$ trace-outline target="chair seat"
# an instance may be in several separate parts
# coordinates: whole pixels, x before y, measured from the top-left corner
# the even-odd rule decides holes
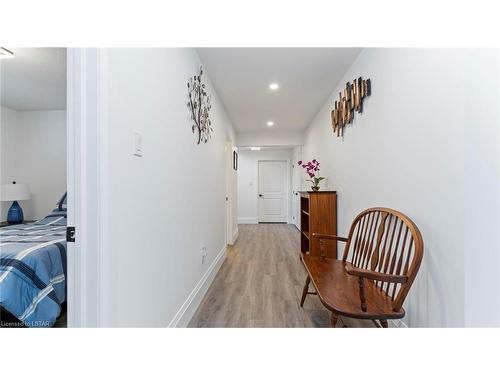
[[[367,304],[367,311],[362,311],[359,294],[359,277],[348,275],[345,269],[343,261],[329,258],[321,258],[304,254],[301,258],[322,303],[326,308],[335,313],[341,315],[359,319],[398,319],[404,317],[405,313],[403,308],[396,312],[392,310],[392,301],[386,294],[378,288],[369,280],[365,279],[365,289]]]

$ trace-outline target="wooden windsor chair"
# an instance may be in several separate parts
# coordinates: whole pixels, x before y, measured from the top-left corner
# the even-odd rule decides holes
[[[313,239],[320,242],[315,251],[301,256],[308,274],[304,288],[300,305],[303,306],[307,294],[317,294],[323,305],[332,312],[331,323],[334,328],[340,316],[373,320],[376,326],[388,327],[387,319],[399,319],[406,315],[402,305],[418,272],[423,256],[423,239],[417,226],[405,215],[392,209],[375,207],[365,210],[354,219],[347,238],[323,234],[313,233]],[[332,258],[323,248],[323,241],[335,241],[346,242],[342,259],[338,261],[335,253]],[[311,281],[317,293],[309,291],[309,285]]]

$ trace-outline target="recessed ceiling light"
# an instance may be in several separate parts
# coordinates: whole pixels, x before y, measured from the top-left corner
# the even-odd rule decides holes
[[[14,58],[15,56],[13,52],[3,47],[0,47],[0,59]]]
[[[274,91],[278,89],[279,88],[279,84],[275,82],[269,84],[269,89]]]
[[[274,126],[274,122],[273,121],[269,121],[265,124],[268,124],[266,125],[270,127]]]
[[[250,147],[250,150],[254,151],[258,151],[261,150],[261,147]]]

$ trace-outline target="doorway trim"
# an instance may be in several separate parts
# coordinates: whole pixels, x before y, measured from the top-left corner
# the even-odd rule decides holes
[[[257,194],[259,194],[260,188],[260,178],[259,163],[264,162],[286,162],[286,196],[285,198],[286,202],[285,207],[286,205],[286,211],[285,220],[283,223],[289,224],[291,221],[290,213],[291,207],[291,197],[290,193],[291,189],[291,183],[290,178],[291,180],[290,165],[290,160],[286,159],[257,159]],[[260,218],[260,204],[257,196],[257,223],[261,223]]]
[[[235,204],[234,199],[235,195],[233,189],[233,176],[234,172],[233,165],[233,153],[234,149],[232,141],[228,138],[225,143],[225,178],[226,182],[225,205],[225,234],[226,236],[225,241],[226,245],[233,245],[236,239],[236,235],[233,232],[233,205]]]
[[[102,257],[104,245],[104,225],[103,215],[106,203],[102,201],[105,176],[106,157],[102,150],[104,131],[104,112],[106,60],[102,50],[94,48],[67,48],[67,185],[68,225],[76,228],[75,243],[67,243],[67,289],[68,327],[97,327],[101,326],[102,274]]]

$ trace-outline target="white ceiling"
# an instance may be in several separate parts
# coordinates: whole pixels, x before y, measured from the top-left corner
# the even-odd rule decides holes
[[[66,48],[13,48],[5,47],[15,53],[15,59],[0,59],[1,86],[0,91],[1,105],[16,110],[58,110],[66,108]]]
[[[198,53],[235,127],[237,132],[260,131],[301,131],[305,129],[326,100],[361,50],[357,48],[199,48]],[[271,91],[268,87],[271,82],[279,82],[280,88],[276,91]],[[266,121],[274,121],[275,125],[271,129],[266,126]]]

